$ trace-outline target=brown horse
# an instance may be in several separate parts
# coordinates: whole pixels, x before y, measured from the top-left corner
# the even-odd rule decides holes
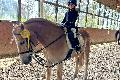
[[[37,18],[33,18],[29,20],[23,23],[25,24],[22,25],[14,26],[13,30],[13,34],[15,41],[17,45],[18,51],[20,54],[21,59],[24,64],[27,64],[31,62],[32,58],[31,56],[33,52],[29,49],[28,51],[28,38],[22,38],[24,37],[20,33],[25,30],[28,30],[30,33],[30,48],[35,49],[35,47],[39,44],[43,45],[41,46],[46,48],[44,50],[44,55],[47,61],[47,66],[50,66],[52,62],[53,63],[57,63],[65,59],[65,58],[67,54],[68,49],[68,45],[67,45],[64,33],[64,31],[59,27],[55,24],[50,21],[46,20],[47,19]],[[76,61],[76,65],[74,77],[76,77],[78,72],[78,68],[84,64],[85,62],[85,75],[84,80],[88,79],[87,78],[87,76],[88,60],[90,49],[89,35],[85,30],[81,30],[78,32],[82,35],[79,35],[80,39],[81,47],[81,53],[77,54],[76,54],[74,50],[72,57],[75,57]],[[57,80],[62,80],[62,68],[63,64],[62,63],[57,65]],[[47,67],[47,80],[50,80],[51,70],[51,68],[49,67]],[[52,42],[54,41],[56,41],[55,42],[48,46],[49,47],[45,47]],[[63,35],[61,38],[58,39],[59,35],[60,36]],[[29,33],[26,32],[24,35],[29,34]],[[56,40],[57,39],[59,40]]]

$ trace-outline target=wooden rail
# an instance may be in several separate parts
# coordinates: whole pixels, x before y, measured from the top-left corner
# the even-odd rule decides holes
[[[85,30],[89,33],[90,37],[91,42],[90,40],[91,44],[93,44],[106,43],[115,41],[115,34],[116,30],[110,30],[104,29],[90,28],[85,28]]]

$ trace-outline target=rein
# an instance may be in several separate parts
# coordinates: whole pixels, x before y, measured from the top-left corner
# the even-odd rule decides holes
[[[34,53],[39,53],[40,52],[54,43],[64,36],[66,34],[63,34],[61,35],[57,38],[51,42],[43,48],[42,48]]]
[[[53,67],[58,64],[63,63],[61,62],[65,61],[65,59],[57,63],[53,64],[50,66],[46,66],[44,65],[48,62],[47,61],[38,55],[36,54],[32,54],[34,55],[33,58],[36,62],[43,66],[51,68],[52,67]],[[41,48],[41,49],[37,51],[33,51],[34,53],[38,53],[42,51],[57,41],[62,38],[65,34],[60,35],[58,38],[57,38],[51,42],[43,48]]]

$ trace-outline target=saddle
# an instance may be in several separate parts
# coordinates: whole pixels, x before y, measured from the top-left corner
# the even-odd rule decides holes
[[[71,30],[69,33],[68,31],[68,38],[71,44],[71,47],[75,49],[77,51],[79,51],[79,47],[78,49],[80,43],[79,42],[78,37],[76,37],[75,39],[74,34],[78,35],[77,34],[72,32]]]

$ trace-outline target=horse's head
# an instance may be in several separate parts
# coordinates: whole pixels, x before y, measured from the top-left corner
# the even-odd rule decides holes
[[[29,38],[30,40],[29,36],[30,38],[30,32],[26,29],[25,28],[23,24],[19,24],[21,25],[16,25],[14,26],[12,31],[14,38],[15,41],[17,46],[18,52],[20,55],[20,57],[22,61],[22,63],[27,64],[29,64],[31,62],[32,58],[32,51],[30,49]]]

